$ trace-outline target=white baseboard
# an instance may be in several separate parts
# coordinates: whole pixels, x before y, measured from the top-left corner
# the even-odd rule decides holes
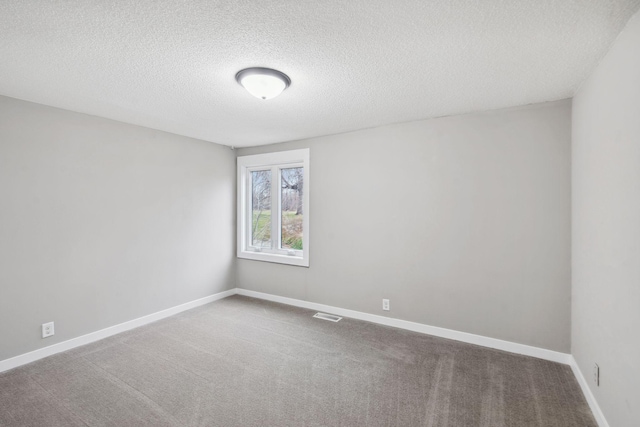
[[[571,361],[570,365],[573,372],[580,386],[599,427],[609,427],[609,425],[605,418],[603,413],[596,400],[593,394],[574,357],[571,355]]]
[[[237,294],[342,316],[445,338],[486,347],[529,356],[569,365],[574,373],[597,422],[600,427],[610,427],[573,356],[569,354],[463,332],[397,319],[316,303],[238,288],[235,288],[186,303],[91,333],[62,342],[11,358],[0,361],[0,373],[46,357],[103,339],[171,316],[190,309]]]
[[[564,364],[570,365],[573,357],[569,354],[531,346],[449,329],[431,326],[419,323],[392,318],[346,309],[264,293],[237,288],[237,294],[309,309],[384,325],[454,340],[509,352],[538,358]]]
[[[243,289],[235,288],[183,304],[94,332],[11,358],[0,361],[0,372],[8,370],[40,359],[54,354],[88,344],[131,329],[142,326],[202,305],[237,294],[334,314],[342,316],[431,335],[510,352],[534,357],[564,364],[571,365],[574,372],[580,372],[572,356],[568,354],[531,346],[424,324],[367,313],[311,302]],[[590,392],[583,377],[576,375],[578,380],[582,379],[581,385],[585,391],[585,395]],[[592,395],[591,399],[595,402]]]
[[[236,294],[236,289],[231,289],[157,312],[91,333],[49,346],[7,359],[0,361],[0,373],[35,361],[54,354],[65,351],[100,340],[122,332],[148,324],[196,307],[230,296]]]

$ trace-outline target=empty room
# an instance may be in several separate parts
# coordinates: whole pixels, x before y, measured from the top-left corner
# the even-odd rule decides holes
[[[0,427],[27,426],[287,426],[640,427],[640,0],[352,0],[174,1],[152,0],[4,0],[0,2]]]

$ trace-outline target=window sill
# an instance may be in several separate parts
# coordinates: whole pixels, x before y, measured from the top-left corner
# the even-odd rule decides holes
[[[245,259],[289,265],[305,267],[309,267],[309,260],[302,257],[293,256],[289,255],[285,255],[266,253],[243,251],[238,251],[237,257],[241,259]]]

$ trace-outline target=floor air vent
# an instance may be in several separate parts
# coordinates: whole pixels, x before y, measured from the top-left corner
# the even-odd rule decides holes
[[[341,320],[343,318],[341,317],[329,314],[317,312],[313,317],[317,318],[334,322],[337,322]]]

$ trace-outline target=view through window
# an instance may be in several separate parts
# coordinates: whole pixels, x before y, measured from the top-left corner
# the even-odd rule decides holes
[[[302,167],[281,169],[281,247],[287,249],[292,249],[299,250],[303,249],[303,197],[303,181],[304,179]]]

